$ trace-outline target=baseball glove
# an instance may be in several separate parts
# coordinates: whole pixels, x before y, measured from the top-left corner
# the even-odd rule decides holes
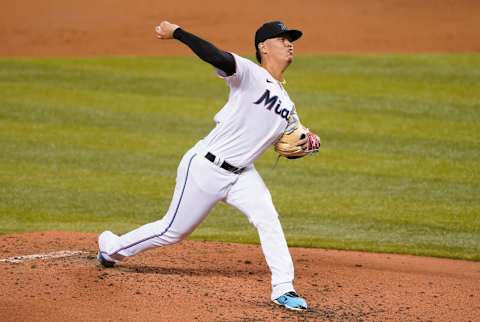
[[[295,159],[299,158],[315,153],[319,152],[320,146],[321,145],[319,136],[312,132],[299,123],[297,127],[285,132],[279,140],[275,143],[274,148],[277,153],[281,156],[283,156],[289,159]]]

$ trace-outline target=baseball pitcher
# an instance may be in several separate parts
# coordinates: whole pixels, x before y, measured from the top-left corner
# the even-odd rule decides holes
[[[223,201],[243,212],[258,231],[262,250],[272,274],[272,286],[271,301],[288,309],[301,311],[307,309],[307,303],[294,289],[294,268],[280,222],[269,191],[254,165],[254,161],[267,149],[273,145],[279,154],[288,158],[298,158],[320,151],[320,138],[301,124],[293,102],[286,91],[283,74],[294,58],[293,42],[303,36],[301,31],[289,29],[280,21],[267,22],[256,31],[254,41],[258,65],[233,53],[227,52],[167,21],[163,21],[155,29],[157,37],[162,40],[175,39],[186,45],[200,58],[214,67],[216,74],[228,84],[230,91],[228,100],[214,117],[215,126],[207,136],[196,143],[183,157],[177,169],[176,185],[169,209],[161,220],[147,224],[120,236],[106,230],[98,238],[99,250],[97,258],[104,267],[112,267],[116,263],[150,248],[174,244],[186,238],[205,218],[216,202]]]

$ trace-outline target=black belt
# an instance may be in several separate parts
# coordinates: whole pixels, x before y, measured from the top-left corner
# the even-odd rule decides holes
[[[242,173],[245,169],[246,168],[239,168],[232,165],[225,161],[224,160],[220,167],[228,171],[233,173],[238,174]],[[216,156],[213,154],[209,152],[205,155],[206,160],[207,159],[213,163],[215,163]]]

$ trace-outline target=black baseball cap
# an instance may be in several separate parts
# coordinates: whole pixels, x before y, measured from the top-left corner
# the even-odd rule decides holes
[[[258,44],[268,39],[278,37],[284,35],[288,35],[291,41],[294,41],[298,39],[302,36],[302,32],[298,30],[288,29],[284,23],[280,21],[272,21],[264,24],[259,28],[257,30],[255,34],[255,49],[257,49]]]

